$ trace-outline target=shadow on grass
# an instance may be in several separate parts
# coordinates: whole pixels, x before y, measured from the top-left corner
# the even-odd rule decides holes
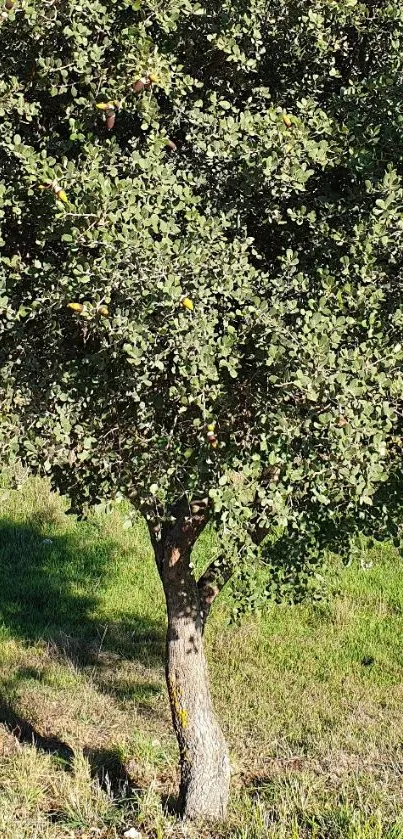
[[[63,741],[56,737],[43,737],[27,720],[16,714],[10,704],[0,699],[0,723],[4,725],[11,734],[16,738],[18,742],[35,746],[39,749],[60,759],[67,768],[70,768],[74,755],[73,750]]]
[[[53,657],[63,662],[72,662],[79,670],[88,671],[99,690],[119,700],[134,699],[139,712],[146,717],[153,716],[153,709],[147,701],[161,691],[156,682],[136,677],[136,684],[110,672],[123,659],[139,662],[145,668],[160,668],[163,660],[164,626],[135,614],[122,616],[121,620],[104,626],[95,618],[101,592],[115,567],[114,556],[117,547],[112,540],[102,539],[97,531],[93,540],[71,533],[45,539],[39,522],[32,525],[18,525],[4,519],[0,524],[0,632],[30,642],[42,640],[48,644]],[[0,699],[0,720],[21,742],[33,744],[61,759],[68,770],[74,756],[71,747],[54,737],[43,737],[29,722],[18,715],[9,703]],[[129,778],[117,752],[89,749],[85,753],[96,776],[112,788],[120,789],[129,783]],[[41,673],[33,668],[20,668],[12,682],[14,687],[29,679],[41,679]]]
[[[71,657],[77,665],[102,664],[102,653],[107,661],[108,654],[136,660],[147,666],[161,666],[164,637],[164,626],[136,614],[122,615],[120,621],[103,626],[94,616],[103,589],[114,567],[115,543],[111,540],[101,539],[97,531],[93,545],[72,533],[45,540],[39,528],[16,524],[2,520],[0,524],[0,620],[4,628],[10,630],[12,634],[31,641],[41,639],[51,642],[62,652]]]
[[[74,751],[67,743],[54,736],[44,736],[38,732],[30,722],[16,713],[9,703],[0,699],[0,722],[19,743],[33,746],[57,759],[66,771],[72,771],[74,760]],[[111,792],[115,796],[122,800],[125,795],[130,795],[133,786],[137,786],[136,781],[128,773],[117,750],[111,749],[98,749],[85,747],[82,752],[90,764],[92,777],[97,778],[101,786]]]

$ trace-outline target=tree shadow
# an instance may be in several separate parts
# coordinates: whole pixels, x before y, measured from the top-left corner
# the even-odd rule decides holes
[[[40,639],[46,640],[62,653],[69,656],[79,667],[98,663],[101,653],[137,660],[148,667],[161,665],[165,631],[161,621],[153,621],[141,615],[123,613],[119,621],[110,622],[106,628],[93,616],[100,598],[100,594],[111,574],[116,546],[112,539],[101,539],[98,532],[92,544],[71,533],[46,539],[38,526],[20,525],[3,519],[0,523],[0,626],[23,639],[34,641]]]
[[[19,743],[24,744],[32,745],[45,752],[59,759],[67,769],[70,769],[74,756],[73,749],[66,743],[57,737],[41,735],[28,720],[18,715],[9,703],[4,700],[0,699],[0,721]]]
[[[65,771],[71,772],[74,764],[74,751],[66,742],[55,736],[43,736],[28,720],[17,714],[9,703],[0,699],[0,722],[19,744],[23,744],[35,747],[39,750],[56,758]],[[110,792],[121,800],[125,797],[130,795],[134,787],[141,793],[140,785],[127,771],[117,749],[101,749],[85,747],[82,753],[89,763],[92,777],[98,779],[100,786]]]
[[[0,524],[0,634],[19,638],[26,642],[45,641],[52,659],[71,664],[77,669],[89,674],[98,691],[107,693],[119,701],[135,699],[137,712],[149,720],[153,715],[162,717],[149,702],[162,688],[150,678],[150,669],[161,670],[165,631],[163,624],[135,614],[122,614],[122,618],[105,627],[94,617],[101,593],[115,566],[116,545],[113,540],[100,538],[98,531],[94,540],[84,539],[75,532],[44,538],[44,521],[36,521],[31,525],[20,525],[4,519]],[[22,743],[31,744],[59,759],[67,772],[71,769],[74,758],[73,748],[56,736],[44,736],[26,719],[19,715],[13,706],[13,696],[23,682],[34,679],[41,680],[44,674],[36,667],[24,666],[2,684],[7,698],[0,698],[0,722]],[[102,785],[124,797],[125,791],[139,786],[126,770],[116,749],[85,748],[84,753],[90,764],[93,775],[97,777]],[[134,661],[141,665],[134,683],[116,672],[118,663],[124,660]]]

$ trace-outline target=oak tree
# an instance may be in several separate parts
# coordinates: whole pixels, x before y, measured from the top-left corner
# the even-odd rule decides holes
[[[179,744],[181,771],[180,804],[184,816],[222,817],[227,807],[230,771],[228,749],[212,708],[202,634],[213,601],[230,578],[237,610],[269,599],[297,584],[329,549],[346,552],[357,532],[398,540],[401,517],[402,346],[403,120],[401,85],[403,65],[403,16],[399,0],[272,0],[227,0],[200,5],[194,0],[91,0],[7,1],[1,10],[0,107],[0,351],[1,373],[0,442],[4,456],[18,456],[33,469],[47,473],[77,511],[106,499],[126,497],[147,521],[167,604],[166,674],[173,721]],[[207,524],[219,533],[220,552],[197,579],[192,563],[192,547]]]

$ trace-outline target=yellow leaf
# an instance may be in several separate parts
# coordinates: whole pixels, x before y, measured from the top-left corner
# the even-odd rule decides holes
[[[181,300],[181,305],[188,310],[191,311],[194,309],[194,305],[191,299],[185,296]]]
[[[80,313],[82,312],[84,307],[83,306],[82,304],[75,302],[71,302],[67,304],[67,308],[71,309],[73,311]]]
[[[150,73],[148,77],[150,81],[154,83],[158,83],[159,80],[157,75],[154,73]]]
[[[211,423],[207,426],[207,430],[210,432],[214,432],[215,428],[215,422]]]
[[[58,199],[62,202],[64,203],[68,203],[68,198],[66,193],[63,189],[59,189],[56,194]]]
[[[102,102],[100,103],[96,103],[96,108],[100,109],[101,110],[107,110],[110,106],[111,108],[111,103],[107,102],[108,103]]]

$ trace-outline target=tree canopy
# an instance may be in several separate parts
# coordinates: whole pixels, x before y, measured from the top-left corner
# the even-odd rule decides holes
[[[248,2],[199,4],[188,2],[71,2],[40,4],[24,0],[6,5],[2,14],[2,52],[0,161],[2,366],[8,416],[16,416],[16,445],[30,463],[52,473],[78,504],[122,493],[164,516],[178,497],[209,497],[211,511],[228,534],[248,530],[250,518],[274,532],[323,533],[369,519],[372,527],[389,528],[400,457],[401,351],[402,114],[401,91],[403,14],[398,2]]]

